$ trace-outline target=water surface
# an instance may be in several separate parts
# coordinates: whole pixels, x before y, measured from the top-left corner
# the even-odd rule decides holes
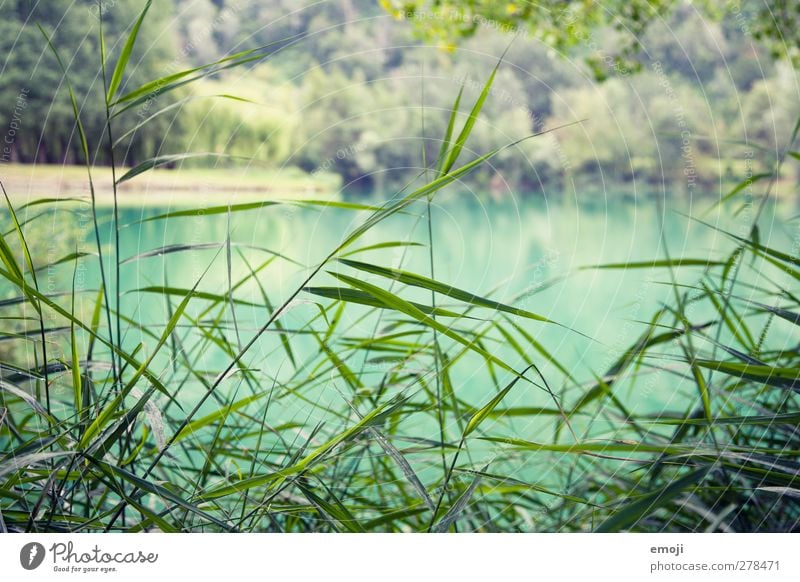
[[[700,206],[682,200],[662,211],[654,198],[597,198],[580,201],[531,197],[496,201],[465,194],[448,194],[436,199],[432,212],[434,277],[447,284],[540,314],[561,326],[521,320],[521,324],[579,380],[588,382],[606,370],[639,337],[656,309],[675,300],[668,269],[604,270],[586,268],[609,263],[627,263],[666,258],[709,258],[734,249],[731,239],[712,226],[718,226],[740,235],[748,233],[752,214],[713,213],[705,218],[712,227],[689,219],[686,214],[699,215]],[[154,329],[162,328],[168,316],[162,295],[135,291],[158,285],[189,289],[199,280],[198,290],[225,294],[230,279],[234,284],[266,260],[273,260],[257,277],[272,303],[279,306],[301,283],[307,272],[370,214],[366,211],[290,206],[269,206],[244,212],[147,220],[175,208],[124,208],[121,212],[121,253],[126,260],[171,245],[204,245],[202,249],[131,260],[122,266],[123,312]],[[431,276],[425,202],[377,226],[352,246],[351,251],[390,241],[419,244],[359,252],[350,258]],[[273,376],[289,368],[275,333],[268,333],[247,353],[247,365]],[[478,404],[495,390],[487,383],[485,365],[476,357],[453,368],[465,398]],[[231,344],[246,342],[269,316],[264,308],[235,304],[235,327],[230,311],[225,314]],[[370,337],[387,322],[361,318],[365,310],[357,307],[345,309],[338,327],[352,337]],[[787,235],[775,220],[792,212],[792,208],[769,206],[762,216],[761,238],[767,244],[785,244]],[[285,327],[299,329],[318,311],[309,301],[329,302],[303,292],[281,320]],[[632,395],[632,407],[659,408],[677,404],[668,378],[644,396]],[[386,279],[368,278],[372,282],[400,293],[405,298],[430,304],[430,292],[391,284]],[[366,277],[333,262],[314,280],[315,285],[342,285],[326,272],[335,271]],[[319,346],[311,337],[298,333],[291,341],[301,355],[318,354]],[[220,351],[211,350],[200,358],[208,370],[221,369],[230,358]],[[675,271],[682,284],[698,285],[704,270],[685,266]],[[262,304],[260,287],[248,284],[236,290],[236,299]],[[525,363],[500,340],[491,350],[521,368]],[[565,379],[552,365],[537,356],[542,371],[559,387]],[[522,391],[517,402],[510,398],[508,405],[540,402],[544,395]],[[151,339],[132,329],[124,336],[129,347]],[[108,256],[114,248],[110,230],[104,230],[103,241]],[[457,302],[439,296],[440,305],[457,306]],[[469,314],[486,318],[493,314],[480,309]],[[225,244],[229,236],[231,243],[230,269]],[[104,209],[100,219],[107,225],[111,214]],[[318,397],[340,399],[342,395],[332,392]],[[87,249],[94,241],[87,237]]]

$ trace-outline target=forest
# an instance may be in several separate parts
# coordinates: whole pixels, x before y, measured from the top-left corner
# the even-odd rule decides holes
[[[553,45],[515,25],[481,17],[454,37],[430,23],[463,24],[463,19],[436,20],[371,2],[324,2],[299,10],[290,1],[254,2],[239,0],[164,0],[157,2],[161,19],[142,30],[125,83],[132,88],[144,80],[211,63],[235,52],[267,46],[268,62],[254,61],[246,73],[221,66],[214,74],[158,98],[147,99],[119,113],[116,120],[123,165],[132,166],[148,158],[189,151],[199,155],[181,162],[188,166],[219,167],[254,166],[336,174],[349,189],[371,191],[399,185],[415,173],[423,146],[429,159],[436,155],[435,144],[420,135],[417,110],[425,97],[428,135],[443,132],[452,95],[463,85],[465,97],[476,98],[490,63],[505,51],[515,66],[505,68],[472,136],[473,152],[485,151],[526,135],[581,121],[579,125],[503,152],[492,165],[470,176],[469,183],[487,190],[506,184],[519,191],[534,192],[563,189],[568,180],[585,188],[601,180],[625,190],[634,182],[639,189],[656,191],[667,182],[670,195],[707,194],[718,183],[734,183],[747,167],[755,174],[771,169],[800,109],[792,93],[798,76],[788,60],[770,58],[769,44],[752,41],[753,18],[742,20],[746,7],[725,12],[716,20],[705,19],[691,5],[680,3],[662,19],[651,22],[637,43],[619,56],[620,33],[612,29],[575,30],[576,47]],[[4,4],[0,36],[5,61],[0,96],[0,118],[13,123],[24,95],[26,131],[6,146],[4,161],[81,164],[69,102],[55,57],[42,48],[39,29],[21,23],[36,20],[46,31],[58,26],[56,41],[71,51],[69,65],[96,163],[111,164],[103,140],[104,117],[94,89],[100,82],[95,31],[87,32],[87,21],[97,25],[100,10],[93,0],[80,0],[67,12],[68,0],[34,3],[21,0]],[[111,48],[136,15],[140,2],[116,0],[107,7],[103,25]],[[682,155],[690,139],[695,173],[688,185]],[[754,143],[758,148],[742,148],[722,154],[719,144]],[[435,51],[405,49],[418,42],[441,48]],[[475,59],[455,58],[455,41],[462,54],[475,54]],[[797,179],[789,169],[785,179]]]

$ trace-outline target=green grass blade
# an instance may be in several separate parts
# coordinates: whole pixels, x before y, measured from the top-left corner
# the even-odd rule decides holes
[[[708,466],[692,471],[658,490],[637,497],[607,519],[596,528],[595,532],[616,532],[629,528],[656,510],[662,507],[687,490],[698,485],[709,471]]]
[[[315,449],[300,461],[277,472],[241,480],[232,484],[223,486],[208,490],[197,497],[201,500],[210,500],[245,491],[252,488],[267,485],[284,478],[301,473],[306,470],[337,446],[352,439],[367,429],[380,423],[386,417],[405,404],[406,398],[396,398],[376,408],[357,423]]]
[[[251,403],[269,395],[269,390],[249,396],[229,405],[227,405],[203,417],[193,421],[186,425],[175,437],[175,443],[190,436],[202,428],[210,425],[233,412],[243,409]]]
[[[533,365],[530,365],[518,376],[513,379],[510,383],[485,405],[473,414],[466,426],[463,433],[463,437],[467,437],[471,433],[487,418],[488,418],[497,406],[505,397],[508,393]]]
[[[124,45],[114,70],[110,81],[106,98],[106,103],[111,104],[121,84],[123,75],[127,66],[140,29],[146,15],[151,6],[152,0],[148,0],[134,25]]]
[[[497,63],[474,105],[464,126],[455,141],[453,146],[441,167],[440,172],[445,174],[449,173],[459,156],[468,138],[472,131],[488,95],[500,65],[501,61]]]
[[[347,259],[339,259],[340,262],[358,270],[371,273],[412,286],[436,292],[469,304],[492,309],[538,321],[551,322],[548,318],[534,313],[485,298],[420,275],[411,273],[398,269],[384,267]]]
[[[431,529],[432,532],[439,533],[447,532],[452,524],[459,519],[469,503],[473,495],[480,483],[482,478],[480,474],[476,474],[468,487],[458,498],[439,522],[436,523]]]
[[[282,203],[278,201],[262,201],[232,205],[225,205],[205,208],[201,208],[173,211],[142,219],[136,223],[142,223],[166,219],[171,219],[183,217],[193,217],[211,215],[224,214],[228,212],[238,212],[263,208]]]
[[[304,496],[311,502],[323,517],[327,516],[343,527],[344,529],[353,533],[364,533],[365,531],[362,525],[356,520],[348,509],[337,499],[335,503],[331,503],[319,496],[309,487],[299,481],[295,484],[302,491]]]
[[[376,286],[348,276],[336,273],[330,273],[346,283],[369,294],[387,306],[402,312],[429,327],[434,329],[482,356],[483,358],[496,364],[508,371],[518,374],[513,368],[494,355],[481,348],[475,340],[469,340],[449,327],[440,323],[410,303],[395,295]]]
[[[389,308],[391,307],[379,300],[369,293],[348,288],[336,287],[305,287],[303,290],[308,293],[322,297],[350,303],[382,308]],[[436,308],[426,305],[414,302],[408,303],[420,311],[428,315],[434,315],[442,317],[458,318],[463,317],[461,314],[441,308]]]
[[[155,168],[169,164],[174,164],[188,159],[203,158],[211,157],[215,158],[228,157],[223,154],[207,152],[199,152],[195,153],[186,153],[157,156],[141,162],[117,179],[116,185],[120,185],[143,173]]]
[[[694,363],[701,367],[721,372],[728,375],[756,381],[772,386],[800,391],[800,368],[794,367],[775,367],[767,365],[757,365],[699,359],[695,359]]]
[[[637,269],[660,268],[687,267],[696,266],[703,267],[724,266],[725,262],[708,259],[690,258],[679,258],[675,259],[668,259],[647,261],[620,263],[612,263],[581,267],[581,269]]]
[[[437,157],[436,170],[438,174],[446,173],[444,166],[447,158],[447,154],[450,148],[455,122],[464,88],[462,84],[452,108],[447,127],[446,132],[441,144],[439,153]]]
[[[197,515],[211,524],[215,524],[225,531],[233,531],[230,525],[216,518],[193,504],[186,501],[180,496],[172,492],[165,487],[145,479],[141,478],[122,468],[87,455],[87,459],[93,464],[108,474],[113,474],[136,486],[137,489],[154,495],[162,499],[178,506]]]

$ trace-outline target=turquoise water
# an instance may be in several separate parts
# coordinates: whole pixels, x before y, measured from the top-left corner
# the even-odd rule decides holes
[[[517,320],[579,380],[588,382],[603,372],[639,337],[656,308],[674,299],[667,269],[608,270],[586,269],[594,265],[651,260],[656,257],[708,258],[733,249],[731,240],[712,227],[690,220],[685,214],[699,215],[699,207],[683,202],[661,212],[654,199],[547,200],[536,198],[484,202],[472,196],[451,194],[437,199],[432,209],[435,278],[451,285],[543,315],[561,325]],[[124,208],[121,215],[121,254],[126,260],[170,245],[205,245],[200,249],[131,260],[121,266],[122,310],[152,330],[160,331],[168,317],[163,296],[136,290],[165,285],[188,290],[199,280],[198,289],[211,293],[227,292],[229,272],[224,244],[230,232],[231,246],[230,278],[234,283],[247,275],[250,268],[273,259],[257,278],[273,304],[279,305],[301,284],[305,274],[370,213],[332,208],[304,208],[293,206],[270,206],[238,213],[173,218],[151,221],[145,219],[179,208]],[[424,202],[374,228],[347,250],[351,251],[390,241],[420,244],[360,252],[351,258],[430,276]],[[280,376],[290,368],[276,334],[269,332],[243,358],[248,367],[265,372],[268,377]],[[466,359],[453,370],[467,400],[479,403],[496,390],[487,382],[485,365],[478,358]],[[235,326],[230,310],[223,316],[229,327],[228,338],[232,344],[246,343],[269,316],[263,307],[235,304]],[[357,305],[344,310],[338,328],[351,337],[370,337],[387,322],[361,318],[365,310]],[[299,329],[319,312],[311,301],[329,302],[303,292],[280,320],[287,329]],[[770,206],[763,215],[761,237],[768,244],[785,244],[787,234],[774,221],[792,213],[792,208]],[[676,402],[672,388],[631,396],[632,409],[666,407]],[[746,234],[752,215],[715,214],[705,219],[738,234]],[[319,346],[308,334],[297,333],[290,340],[300,357],[318,355]],[[222,369],[231,358],[218,349],[200,354],[200,365],[211,372]],[[261,290],[252,282],[236,290],[236,299],[261,304]],[[314,281],[313,285],[342,285],[325,272],[334,270],[365,277],[332,262]],[[517,401],[511,398],[507,405],[548,404],[545,395],[521,391]],[[516,367],[525,363],[500,340],[490,349]],[[703,269],[685,266],[676,272],[682,283],[698,284]],[[537,361],[556,389],[564,384],[564,376],[540,357]],[[394,286],[404,298],[430,304],[430,292]],[[154,340],[131,328],[125,332],[125,343],[131,349],[140,342],[152,344]],[[362,362],[357,366],[379,377],[387,368]],[[113,250],[111,232],[104,229],[103,240],[107,255]],[[341,400],[339,392],[318,395],[322,402]],[[181,329],[191,345],[191,324],[184,319]],[[457,302],[441,297],[437,300],[446,307],[457,306]],[[389,281],[370,277],[370,281],[389,289]],[[91,266],[87,280],[97,279],[97,269]],[[104,210],[100,218],[106,225],[111,213]],[[92,249],[93,239],[87,234],[86,250]],[[470,315],[490,316],[485,310]]]
[[[520,371],[533,360],[564,408],[570,408],[644,332],[654,311],[675,299],[668,269],[603,270],[592,266],[660,259],[726,257],[735,244],[715,226],[746,237],[753,212],[701,214],[708,205],[675,202],[663,212],[653,198],[593,198],[582,200],[529,198],[492,200],[451,193],[437,198],[432,207],[433,266],[436,280],[543,316],[556,323],[514,319],[571,373],[577,385],[526,343],[524,359],[495,331],[482,347]],[[178,422],[205,394],[203,383],[183,366],[172,367],[170,357],[182,349],[192,363],[192,369],[210,385],[270,316],[261,294],[266,292],[272,305],[282,305],[301,285],[310,271],[371,213],[338,208],[274,205],[238,212],[151,219],[186,207],[124,207],[120,214],[121,312],[136,325],[121,321],[125,347],[142,359],[150,355],[172,311],[195,283],[201,295],[193,300],[172,339],[163,347],[151,365],[183,410],[156,393],[155,405]],[[324,337],[328,327],[316,305],[329,306],[331,301],[301,291],[280,318],[297,361],[290,363],[275,325],[259,338],[240,361],[257,379],[247,386],[239,373],[226,377],[194,418],[256,393],[275,389],[266,421],[272,426],[291,426],[283,432],[304,442],[313,426],[324,422],[324,435],[336,435],[354,422],[351,404],[364,414],[396,392],[417,391],[414,402],[420,408],[391,429],[398,446],[440,438],[435,402],[419,391],[418,370],[430,370],[430,355],[417,354],[400,364],[380,352],[349,349],[363,339],[421,328],[396,312],[349,305],[344,310],[328,309],[324,316],[337,327],[327,342],[362,382],[357,391],[330,364],[312,330]],[[431,276],[425,202],[378,225],[347,249],[353,259]],[[697,404],[696,387],[678,360],[672,370],[668,354],[644,363],[640,380],[615,382],[614,393],[632,413],[666,412],[684,414]],[[469,353],[449,368],[454,393],[469,406],[481,407],[514,377],[500,368],[489,369],[482,358]],[[68,291],[74,277],[79,299],[75,307],[83,321],[89,321],[101,278],[96,257],[84,257],[77,271],[68,262],[39,276],[49,292]],[[555,415],[529,415],[492,420],[481,427],[485,434],[551,442]],[[789,218],[798,212],[791,204],[767,205],[759,223],[762,243],[786,250],[800,240]],[[328,272],[342,272],[390,290],[408,300],[431,304],[430,292],[407,287],[330,262],[311,285],[343,285]],[[82,229],[80,251],[96,251],[88,206],[59,211],[46,231],[55,241],[61,230]],[[554,407],[551,396],[539,387],[521,382],[504,399],[502,407]],[[113,233],[110,208],[102,208],[99,217],[107,277],[114,297]],[[424,482],[436,482],[441,469],[438,453],[422,450],[411,457]],[[550,466],[534,455],[522,465],[504,468],[520,477],[547,483]],[[582,437],[611,437],[612,417],[606,422],[574,417],[571,425]],[[462,334],[479,328],[497,314],[477,308],[467,314],[477,319],[447,320]],[[206,310],[210,303],[201,293],[225,295],[230,283],[250,278],[234,292],[235,303]],[[477,466],[498,453],[493,446],[474,438],[470,445],[471,462]],[[245,415],[229,418],[241,447],[255,444]],[[701,282],[703,268],[683,267],[675,270],[676,279],[689,290]],[[70,389],[56,392],[55,413],[68,416],[72,407]],[[451,414],[446,420],[445,439],[457,443],[461,429]],[[197,464],[204,458],[203,443],[185,450],[189,463]],[[464,347],[439,336],[447,355],[454,358]],[[440,295],[436,305],[459,312],[464,305]],[[429,343],[433,337],[427,329],[423,335],[403,336],[400,341]],[[175,287],[168,309],[164,295],[147,289]],[[385,379],[399,366],[409,375],[394,383]],[[268,434],[261,446],[279,451],[282,445]],[[197,321],[213,330],[213,342],[198,329]],[[66,340],[63,355],[50,350],[50,358],[71,358]],[[693,321],[711,320],[715,314],[694,312]],[[754,282],[753,274],[743,268],[742,280]],[[391,240],[404,246],[373,248]],[[245,410],[264,410],[261,400]],[[686,216],[702,216],[709,226]],[[35,246],[47,249],[47,236]],[[255,283],[249,272],[260,267]],[[773,334],[785,324],[775,320]],[[108,334],[103,317],[100,332]]]

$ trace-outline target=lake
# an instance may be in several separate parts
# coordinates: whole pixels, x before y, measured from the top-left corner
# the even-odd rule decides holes
[[[651,197],[524,197],[499,199],[454,191],[437,196],[431,207],[431,247],[424,200],[379,224],[344,250],[345,258],[431,277],[445,284],[548,319],[549,323],[500,313],[485,307],[469,308],[450,294],[437,294],[439,356],[432,346],[433,332],[409,313],[339,302],[301,290],[263,334],[257,335],[274,310],[292,297],[315,266],[373,212],[354,206],[382,204],[381,196],[361,197],[326,205],[295,201],[281,204],[234,200],[230,213],[218,209],[224,198],[200,192],[179,204],[123,205],[120,211],[120,324],[125,348],[140,361],[154,355],[150,368],[171,395],[155,394],[139,425],[149,427],[158,447],[171,437],[196,405],[189,430],[161,463],[160,476],[193,491],[232,476],[270,472],[291,462],[297,453],[342,433],[395,395],[411,396],[406,406],[384,429],[424,483],[437,488],[444,470],[445,443],[457,443],[473,413],[515,379],[506,365],[520,372],[532,361],[542,376],[532,371],[507,394],[496,411],[470,438],[462,463],[475,469],[489,465],[498,473],[565,490],[583,474],[581,455],[572,459],[518,454],[476,437],[512,437],[543,443],[592,438],[623,438],[625,414],[690,414],[698,405],[697,387],[676,347],[654,348],[635,368],[638,378],[617,379],[613,386],[614,403],[571,416],[567,435],[558,409],[571,410],[642,335],[658,308],[676,303],[669,268],[597,269],[599,265],[647,262],[657,259],[724,259],[736,245],[721,229],[748,237],[754,210],[705,212],[710,202],[673,201],[664,212]],[[89,204],[66,202],[26,225],[36,255],[53,263],[65,253],[97,251]],[[91,321],[101,273],[95,256],[42,269],[39,283],[50,293],[78,290],[75,310],[83,322]],[[431,291],[370,274],[333,260],[309,283],[316,288],[368,283],[424,307],[431,305]],[[790,218],[798,213],[791,200],[766,206],[759,222],[761,243],[784,249],[799,239]],[[693,322],[710,321],[719,314],[695,310],[690,297],[704,281],[702,266],[682,266],[674,270]],[[341,447],[327,453],[332,474],[359,475],[361,455],[377,448],[365,438],[366,446]],[[99,207],[99,231],[111,296],[115,296],[114,234],[111,208]],[[53,413],[67,419],[74,409],[70,374],[66,371],[53,385]],[[68,327],[50,336],[49,361],[70,360]],[[153,353],[173,312],[196,284],[196,295],[159,351]],[[791,323],[775,319],[770,332],[786,350]],[[767,276],[778,282],[786,274],[753,272],[745,263],[739,278],[749,284]],[[108,353],[95,346],[92,368],[98,379],[108,368]],[[370,478],[342,484],[369,499],[376,481]],[[141,379],[125,403],[131,407],[148,384]],[[205,483],[192,478],[208,463],[216,464]],[[34,219],[42,207],[32,205],[21,211],[21,220]],[[223,376],[236,355],[257,336],[238,362]],[[714,358],[713,347],[704,341],[699,353]],[[657,332],[667,331],[673,320],[664,316]],[[214,434],[225,419],[222,443]],[[98,324],[108,334],[104,314]],[[371,452],[364,460],[381,463]]]
[[[586,268],[607,263],[627,263],[672,257],[707,259],[734,247],[729,237],[684,215],[700,213],[684,201],[661,213],[654,198],[600,198],[580,201],[534,197],[496,201],[465,194],[448,194],[436,199],[432,211],[435,278],[452,286],[539,314],[561,325],[517,319],[578,381],[588,382],[605,371],[646,329],[645,323],[660,305],[674,301],[668,269],[604,270]],[[370,213],[330,207],[274,206],[238,212],[147,220],[184,207],[123,207],[120,217],[120,245],[126,262],[121,266],[122,311],[151,330],[162,330],[168,315],[162,294],[136,291],[166,286],[186,290],[199,281],[198,290],[223,295],[228,288],[228,269],[224,245],[230,231],[231,247],[230,279],[234,284],[263,262],[272,261],[257,278],[273,305],[280,305],[301,283],[307,273]],[[424,202],[380,224],[347,250],[367,249],[349,258],[430,276],[430,264]],[[327,306],[329,300],[302,292],[279,320],[287,330],[296,330],[290,341],[308,373],[313,373],[319,346],[303,327],[314,316],[321,325],[315,301]],[[222,317],[231,345],[246,343],[269,316],[263,305],[260,288],[251,282],[236,289],[235,322],[229,310]],[[293,376],[275,329],[258,340],[242,361],[271,378]],[[496,390],[487,380],[487,370],[480,358],[464,359],[451,370],[463,398],[477,406]],[[632,411],[685,408],[669,376],[655,374],[659,379],[646,396],[626,395]],[[366,308],[352,306],[345,309],[337,326],[350,339],[388,332],[387,321],[364,317]],[[769,204],[761,220],[764,244],[784,244],[787,234],[773,224],[777,218],[790,216],[794,209]],[[211,377],[230,361],[230,354],[210,343],[196,357]],[[749,216],[713,213],[705,219],[740,235],[748,233]],[[353,366],[379,379],[390,364],[371,353],[353,359]],[[507,406],[548,405],[548,395],[526,389],[509,395]],[[327,403],[340,407],[342,399],[340,378],[336,390],[314,392],[315,410],[323,419]],[[533,353],[543,373],[559,391],[566,384],[563,376],[551,363]],[[358,274],[333,262],[311,283],[315,285],[340,285],[327,271]],[[525,362],[500,340],[490,350],[520,369]],[[109,208],[100,211],[106,257],[113,251]],[[697,284],[703,274],[700,267],[682,267],[675,272],[682,283]],[[131,350],[142,340],[150,346],[155,340],[132,328],[125,332],[125,343]],[[430,304],[430,292],[408,287],[400,293],[404,298]],[[173,245],[200,245],[193,250],[136,258]],[[180,329],[189,345],[198,337],[185,319]],[[97,288],[98,272],[91,264],[86,279],[87,288]],[[369,249],[389,241],[420,244]],[[94,249],[93,233],[86,230],[84,249]],[[454,307],[458,302],[440,295],[439,306]],[[368,278],[387,289],[387,279]],[[469,315],[488,317],[488,310],[478,310]],[[181,299],[178,292],[172,298],[173,309]],[[567,399],[578,397],[573,386]],[[191,390],[182,393],[191,402]]]

